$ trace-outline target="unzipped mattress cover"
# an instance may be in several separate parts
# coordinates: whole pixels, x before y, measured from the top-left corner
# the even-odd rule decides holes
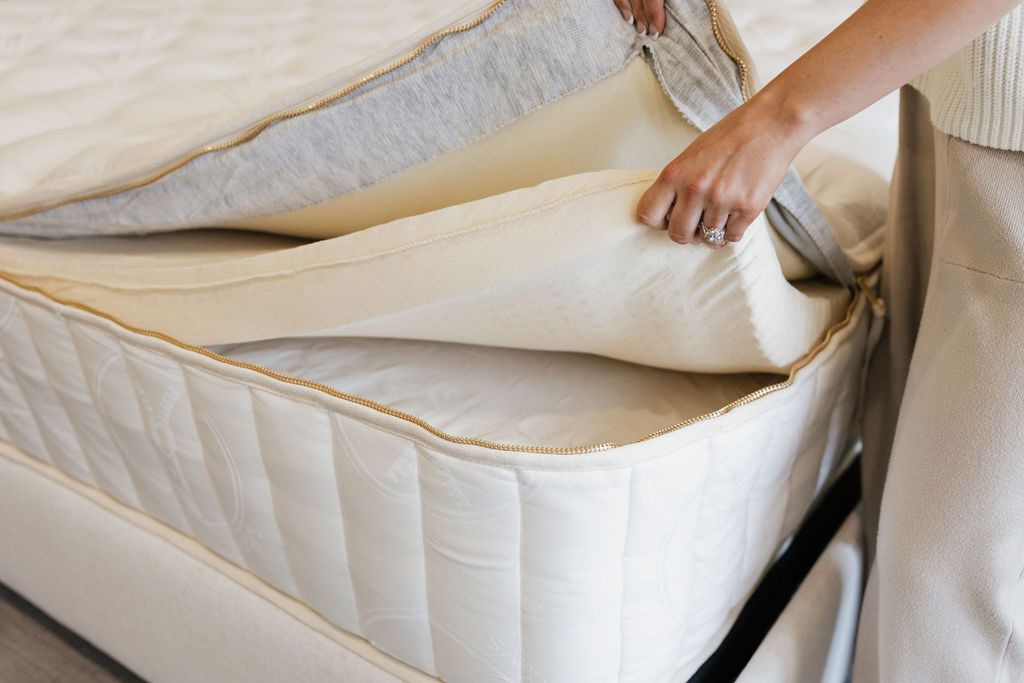
[[[604,0],[579,0],[553,5],[537,0],[498,0],[439,7],[397,22],[378,38],[359,37],[330,62],[340,66],[324,75],[322,42],[313,40],[305,52],[300,44],[281,60],[280,49],[254,49],[268,60],[252,64],[251,52],[205,34],[242,21],[228,6],[183,5],[161,20],[116,4],[106,12],[70,5],[62,21],[26,2],[5,8],[11,38],[4,56],[12,83],[6,139],[0,139],[0,157],[30,165],[31,173],[6,177],[0,199],[0,230],[15,235],[52,236],[138,233],[209,225],[301,208],[355,191],[496,131],[536,109],[615,74],[645,55],[683,117],[698,129],[706,129],[745,98],[755,86],[741,41],[718,0],[669,0],[667,30],[657,41],[636,35]],[[853,273],[828,233],[827,222],[791,170],[768,208],[784,237],[820,271],[851,286]],[[69,69],[58,78],[28,78],[32,74],[49,74],[82,48],[78,41],[52,40],[76,24],[90,46],[82,69]],[[169,26],[160,39],[142,40],[123,26],[148,20]],[[313,8],[300,5],[285,23],[324,30]],[[222,70],[196,68],[189,52],[209,43],[219,47],[210,57]],[[386,20],[394,5],[359,4],[365,15]],[[139,55],[131,69],[123,68],[126,35]],[[396,43],[360,60],[358,46],[386,45],[389,38]],[[181,97],[170,106],[161,85],[172,92],[180,83]],[[56,34],[48,38],[29,29],[41,23]],[[256,77],[267,84],[270,96],[251,86]],[[81,85],[91,83],[107,94],[100,98]],[[350,32],[362,32],[337,26],[339,42]],[[91,72],[116,75],[96,82]],[[265,25],[276,26],[271,5]],[[261,71],[239,75],[239,67]]]

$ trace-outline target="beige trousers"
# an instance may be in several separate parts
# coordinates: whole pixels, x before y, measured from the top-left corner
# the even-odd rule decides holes
[[[928,118],[927,103],[918,92],[904,88],[901,109],[901,147],[895,174],[883,278],[890,319],[870,371],[865,418],[865,517],[870,542],[877,538],[858,644],[854,681],[1024,681],[1024,310],[1024,154],[980,147],[935,131]]]

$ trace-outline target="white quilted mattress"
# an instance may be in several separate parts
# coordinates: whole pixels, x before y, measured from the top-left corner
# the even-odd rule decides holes
[[[523,352],[445,349],[451,359],[421,366],[411,362],[402,343],[371,345],[355,342],[357,372],[335,388],[335,369],[317,345],[225,349],[236,362],[158,335],[137,332],[88,311],[4,282],[0,299],[0,391],[4,432],[19,448],[200,540],[204,544],[400,660],[446,680],[517,679],[527,673],[551,679],[650,681],[673,680],[693,671],[717,644],[763,571],[839,466],[846,449],[868,347],[869,307],[863,294],[790,378],[735,376],[675,378],[654,396],[632,394],[635,404],[613,403],[608,397],[651,386],[652,371],[631,372],[596,359],[543,360]],[[445,370],[447,363],[461,370],[428,392],[423,386],[396,387],[388,377],[422,378]],[[304,374],[296,378],[247,363],[254,360]],[[368,392],[373,400],[347,393],[352,385]],[[454,414],[471,405],[478,420]],[[710,395],[689,396],[692,387]]]
[[[161,161],[220,138],[246,121],[303,102],[330,82],[351,80],[403,53],[439,27],[451,24],[454,18],[476,14],[493,0],[433,0],[414,4],[397,0],[347,0],[343,3],[314,0],[190,0],[165,4],[157,10],[126,0],[65,0],[51,3],[7,2],[0,5],[0,92],[4,92],[0,122],[0,212],[100,187],[153,170]]]
[[[670,107],[645,63],[635,61],[616,74],[459,151],[381,182],[396,205],[374,199],[373,189],[297,211],[221,224],[284,234],[205,230],[143,237],[51,241],[0,237],[0,433],[26,453],[175,528],[405,664],[445,680],[684,681],[713,651],[762,574],[836,473],[853,437],[861,379],[881,315],[866,278],[855,292],[825,282],[759,218],[743,244],[726,250],[680,249],[632,219],[634,203],[667,150],[696,134]],[[174,4],[160,22],[139,31],[134,7],[109,1],[56,7],[25,2],[0,4],[0,92],[11,93],[0,110],[0,220],[145,175],[195,146],[214,143],[251,120],[405,54],[437,30],[482,17],[498,3],[431,2],[409,14],[397,3],[350,3],[343,11],[314,3]],[[855,270],[869,272],[878,260],[886,185],[852,154],[846,161],[811,149],[800,162],[807,183]],[[510,170],[450,194],[408,198],[400,191],[457,172],[475,180],[481,163],[543,137],[598,101],[613,102],[635,92],[646,116],[630,141],[620,119],[595,117],[566,148],[526,148],[523,175]],[[347,44],[322,27],[347,25],[360,39]],[[85,68],[83,55],[101,58],[108,71]],[[38,52],[31,70],[9,66]],[[283,27],[266,44],[260,27]]]

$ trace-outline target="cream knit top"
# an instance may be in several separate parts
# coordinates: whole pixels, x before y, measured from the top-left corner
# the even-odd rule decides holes
[[[929,99],[933,124],[943,132],[979,145],[1008,150],[1024,151],[1024,5],[1018,7],[974,41],[945,61],[911,83]]]

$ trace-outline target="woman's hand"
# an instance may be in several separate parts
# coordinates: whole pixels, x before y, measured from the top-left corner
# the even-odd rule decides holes
[[[647,34],[655,38],[665,30],[665,21],[664,0],[613,0],[622,14],[624,20],[634,26],[639,34]]]
[[[801,122],[800,118],[756,98],[731,113],[699,137],[666,167],[655,182],[642,196],[637,210],[640,221],[652,227],[668,228],[670,239],[680,244],[707,242],[711,246],[740,241],[747,227],[768,204],[794,157],[813,134],[813,128]],[[700,224],[709,229],[725,227],[725,241],[716,243],[703,239]]]
[[[638,204],[639,220],[654,227],[668,227],[671,237],[681,243],[700,241],[698,226],[702,219],[707,228],[726,227],[726,240],[739,241],[750,222],[768,203],[794,156],[816,134],[844,120],[943,60],[1020,4],[1020,0],[868,0],[846,21],[748,101],[694,141],[682,154],[669,164]],[[664,31],[664,0],[614,0],[626,19],[634,18],[639,31],[654,35]]]

